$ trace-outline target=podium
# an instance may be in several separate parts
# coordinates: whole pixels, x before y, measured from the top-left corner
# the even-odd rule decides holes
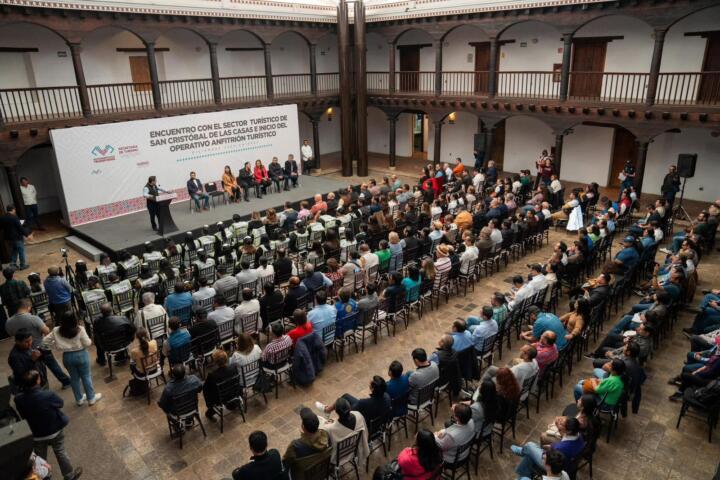
[[[164,194],[158,195],[148,201],[155,201],[157,214],[158,232],[159,236],[164,236],[164,234],[178,231],[178,228],[172,218],[169,208],[171,201],[177,197],[177,193],[168,193]]]

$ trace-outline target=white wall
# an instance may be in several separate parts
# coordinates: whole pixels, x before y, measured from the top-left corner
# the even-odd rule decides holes
[[[399,115],[396,130],[396,155],[408,157],[412,155],[412,131],[414,115],[404,113]]]
[[[665,133],[655,138],[653,143],[649,145],[643,185],[643,192],[659,194],[662,181],[670,165],[676,165],[678,154],[683,153],[698,154],[698,158],[694,177],[687,180],[685,192],[685,198],[702,201],[712,202],[720,197],[720,163],[718,159],[720,152],[720,137],[711,137],[709,130],[693,129],[683,129],[681,133]]]
[[[0,28],[0,47],[38,48],[38,52],[18,53],[0,53],[0,88],[22,88],[77,85],[74,74],[69,48],[62,38],[44,28],[28,24],[17,24]],[[67,56],[59,57],[57,52],[62,52]]]
[[[271,46],[271,59],[273,75],[310,73],[309,56],[309,47],[303,37],[293,32],[287,32],[274,39]]]
[[[209,51],[207,43],[198,35],[188,30],[176,29],[167,32],[157,39],[156,48],[169,48],[168,52],[157,52],[158,74],[160,80],[206,79],[211,77]]]
[[[606,186],[610,168],[613,150],[615,129],[611,128],[592,126],[578,125],[572,128],[574,133],[565,136],[563,144],[562,161],[560,176],[561,180],[566,180],[584,183],[596,182],[601,186]]]
[[[478,117],[472,114],[464,112],[457,112],[455,123],[451,125],[446,118],[442,127],[441,150],[440,160],[444,162],[455,163],[457,157],[460,157],[465,165],[473,166],[474,161],[473,152],[474,140],[474,136],[478,131]]]
[[[19,177],[26,176],[36,188],[38,193],[38,206],[41,214],[60,210],[59,192],[57,187],[60,183],[56,176],[52,147],[48,145],[31,149],[20,158],[17,168]],[[13,203],[5,170],[0,168],[0,197],[6,207]]]
[[[377,108],[367,108],[367,146],[368,152],[387,154],[389,153],[389,123],[386,114],[381,110]],[[401,129],[399,121],[396,125],[396,156],[398,153],[397,149],[398,141],[398,134]]]
[[[691,15],[672,26],[666,34],[661,65],[661,72],[699,72],[702,68],[707,39],[697,36],[685,36],[685,32],[697,32],[717,30],[720,23],[720,5]]]
[[[366,68],[368,72],[376,71],[379,72],[387,72],[389,67],[389,45],[383,36],[376,33],[370,33],[366,35],[367,54],[366,57]]]
[[[500,49],[499,62],[499,71],[552,71],[554,63],[562,63],[562,51],[563,43],[561,39],[561,33],[551,26],[537,21],[521,22],[512,26],[504,32],[500,38],[502,40],[515,40],[515,42],[502,45]]]
[[[144,48],[142,41],[133,34],[125,30],[113,28],[103,28],[93,32],[83,40],[81,54],[86,81],[90,85],[112,83],[130,83],[132,79],[128,57],[133,56],[145,56],[145,52],[135,52],[131,53],[117,52],[116,48]],[[168,54],[176,53],[171,50]]]
[[[335,73],[339,71],[338,60],[338,40],[336,35],[332,34],[327,34],[318,41],[316,45],[316,65],[318,73]]]
[[[607,46],[604,72],[649,72],[654,44],[653,31],[649,25],[642,21],[634,18],[617,15],[611,15],[594,20],[576,32],[575,38],[590,37],[623,36],[623,39],[610,41]]]
[[[328,121],[327,117],[327,113],[323,114],[319,122],[320,149],[322,154],[332,153],[341,151],[341,132],[340,111],[339,107],[333,107],[333,117],[332,121]]]
[[[518,172],[522,169],[529,169],[535,172],[534,163],[544,148],[549,151],[555,140],[551,129],[541,121],[527,116],[512,116],[505,121],[505,142],[503,170],[510,172]]]
[[[264,50],[242,51],[227,51],[226,48],[262,48],[263,46],[259,40],[249,32],[240,30],[231,32],[223,36],[217,47],[217,52],[219,73],[221,77],[252,76],[265,75],[264,54]]]
[[[464,25],[455,29],[448,34],[443,43],[443,71],[474,71],[475,63],[475,47],[468,44],[471,42],[484,42],[489,41],[488,37],[481,29],[468,25]]]
[[[433,44],[433,38],[426,32],[419,30],[410,30],[401,36],[396,45]],[[420,49],[420,71],[435,71],[435,48],[432,46],[428,46]],[[396,50],[396,71],[400,71],[400,52]]]

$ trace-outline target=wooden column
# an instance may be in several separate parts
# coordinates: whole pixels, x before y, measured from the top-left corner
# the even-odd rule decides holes
[[[646,161],[648,147],[649,145],[649,140],[639,139],[637,140],[638,146],[638,154],[636,163],[635,168],[636,172],[635,181],[635,187],[638,198],[640,198],[642,191]]]
[[[70,49],[75,76],[78,87],[78,89],[80,104],[83,116],[87,117],[91,115],[91,110],[88,92],[80,52],[80,43],[67,43]]]
[[[220,104],[222,101],[219,72],[217,56],[217,42],[208,42],[210,57],[210,64],[212,81],[213,91],[213,96],[215,104]]]
[[[339,64],[341,140],[341,163],[343,176],[353,176],[352,159],[352,153],[353,149],[352,138],[352,98],[351,94],[352,80],[350,65],[350,39],[348,15],[348,8],[346,0],[340,0],[338,7],[338,19],[337,24]]]
[[[434,136],[433,159],[434,163],[439,163],[441,159],[441,143],[442,121],[435,121],[434,124],[435,131],[434,132]]]
[[[155,53],[155,42],[146,42],[146,47],[149,71],[152,87],[153,99],[155,110],[162,110],[162,102],[160,90],[158,72]]]
[[[266,42],[263,46],[264,50],[265,71],[266,83],[266,95],[268,99],[272,99],[274,95],[273,83],[273,79],[271,59],[271,50],[270,52],[271,44]]]
[[[645,103],[649,106],[654,104],[656,96],[663,49],[666,30],[664,29],[656,29],[654,33],[655,39],[648,84],[647,94]]]
[[[554,159],[555,169],[556,174],[560,179],[562,156],[562,152],[563,146],[564,136],[561,132],[560,134],[555,135],[555,155]]]
[[[319,119],[313,119],[311,120],[313,135],[313,151],[315,163],[315,169],[321,169],[321,165],[320,162],[321,158],[320,153],[319,125]]]
[[[497,75],[498,53],[498,41],[496,37],[490,37],[490,55],[488,71],[488,97],[494,97],[496,93],[496,79]]]
[[[569,76],[571,64],[572,45],[573,33],[565,33],[563,36],[563,51],[561,75],[560,96],[560,101],[564,101],[567,99],[569,84]]]
[[[442,92],[442,66],[443,44],[442,40],[438,40],[434,42],[435,52],[435,94],[439,96]]]
[[[316,54],[316,44],[309,44],[310,68],[310,78],[311,94],[316,95],[318,90],[317,77]]]
[[[396,165],[396,130],[398,115],[388,115],[389,129],[389,166],[394,168]]]
[[[491,157],[494,140],[495,125],[491,125],[493,126],[488,126],[485,130],[485,152],[483,164],[484,167],[487,167],[488,161],[493,160]]]
[[[366,41],[365,8],[364,4],[362,0],[357,0],[354,5],[354,44],[355,90],[356,124],[357,168],[357,175],[361,177],[366,177],[368,173],[367,136],[367,102],[366,69]]]
[[[17,215],[22,218],[26,218],[26,214],[22,194],[20,188],[20,184],[16,165],[5,166],[5,168],[13,204],[15,206]]]
[[[396,86],[395,77],[395,71],[396,61],[395,56],[396,50],[396,46],[393,41],[388,43],[389,49],[389,66],[388,73],[389,71],[388,80],[388,89],[390,94],[393,94],[395,91],[395,84]]]

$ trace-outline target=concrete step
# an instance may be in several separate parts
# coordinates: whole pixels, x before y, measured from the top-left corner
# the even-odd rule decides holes
[[[102,251],[89,243],[83,240],[76,236],[70,236],[65,237],[66,244],[79,252],[95,261],[99,261],[100,255]]]

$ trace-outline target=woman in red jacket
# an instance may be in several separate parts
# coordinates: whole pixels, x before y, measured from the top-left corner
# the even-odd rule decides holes
[[[260,159],[256,160],[253,174],[255,183],[262,188],[262,193],[267,195],[267,188],[271,183],[268,172],[267,168],[265,167]]]

